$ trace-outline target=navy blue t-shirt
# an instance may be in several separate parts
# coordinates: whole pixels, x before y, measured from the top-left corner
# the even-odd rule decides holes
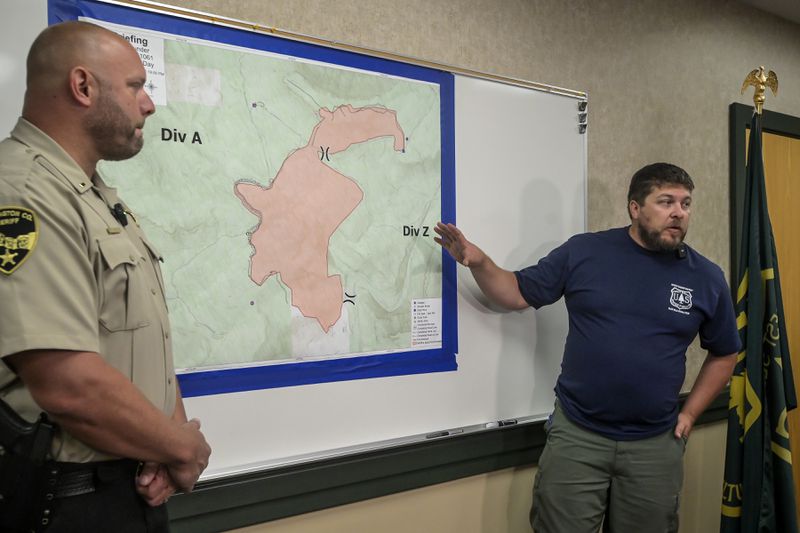
[[[673,253],[653,252],[638,245],[630,236],[626,227],[601,232],[576,235],[534,265],[515,273],[522,296],[534,308],[553,303],[564,296],[569,317],[569,327],[560,374],[555,390],[561,406],[569,418],[585,428],[616,440],[635,440],[654,436],[670,430],[676,424],[679,393],[685,377],[686,349],[699,332],[702,347],[716,355],[727,355],[741,350],[729,289],[720,268],[687,246],[684,259]]]

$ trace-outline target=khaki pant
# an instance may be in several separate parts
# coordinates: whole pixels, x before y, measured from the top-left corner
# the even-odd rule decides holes
[[[655,437],[634,441],[616,441],[586,430],[571,422],[557,404],[535,479],[531,523],[535,533],[597,533],[608,508],[607,525],[612,533],[674,533],[678,531],[678,506],[683,477],[683,454],[687,443],[682,439],[676,439],[671,431]]]

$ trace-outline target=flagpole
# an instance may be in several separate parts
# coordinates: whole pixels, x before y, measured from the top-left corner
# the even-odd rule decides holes
[[[720,531],[724,533],[797,533],[791,451],[786,413],[797,405],[792,374],[780,287],[777,257],[767,203],[762,151],[761,116],[767,87],[776,95],[778,87],[777,77],[773,71],[766,73],[763,66],[748,73],[742,88],[742,93],[751,85],[755,87],[754,99],[755,111],[752,118],[748,148],[746,189],[738,275],[735,307],[739,332],[743,348],[738,357],[731,381]]]

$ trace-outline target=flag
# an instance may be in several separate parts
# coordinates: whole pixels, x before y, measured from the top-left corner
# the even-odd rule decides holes
[[[787,411],[796,407],[796,397],[791,368],[780,287],[777,258],[767,204],[762,153],[760,115],[754,114],[750,131],[741,254],[739,265],[740,278],[736,298],[737,325],[743,348],[738,357],[731,381],[725,467],[722,501],[721,533],[797,533],[797,527]]]

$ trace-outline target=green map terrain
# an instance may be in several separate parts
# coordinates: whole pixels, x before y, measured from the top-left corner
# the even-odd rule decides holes
[[[398,351],[411,349],[411,303],[418,298],[441,298],[441,251],[432,239],[432,228],[440,218],[441,194],[440,103],[438,85],[238,49],[165,39],[164,48],[168,105],[159,107],[145,125],[145,147],[138,156],[125,162],[101,164],[101,171],[110,185],[115,186],[165,260],[162,266],[172,321],[176,368],[192,369]],[[394,151],[391,137],[356,144],[323,162],[355,182],[363,192],[363,200],[332,234],[328,252],[328,274],[340,274],[346,298],[339,321],[325,334],[315,319],[304,316],[291,305],[290,289],[281,282],[279,272],[259,286],[248,277],[253,249],[248,239],[260,220],[234,194],[235,183],[248,182],[268,188],[290,153],[307,145],[323,109],[332,110],[342,105],[382,107],[395,112],[406,139],[405,152]],[[281,223],[265,219],[262,224]]]

